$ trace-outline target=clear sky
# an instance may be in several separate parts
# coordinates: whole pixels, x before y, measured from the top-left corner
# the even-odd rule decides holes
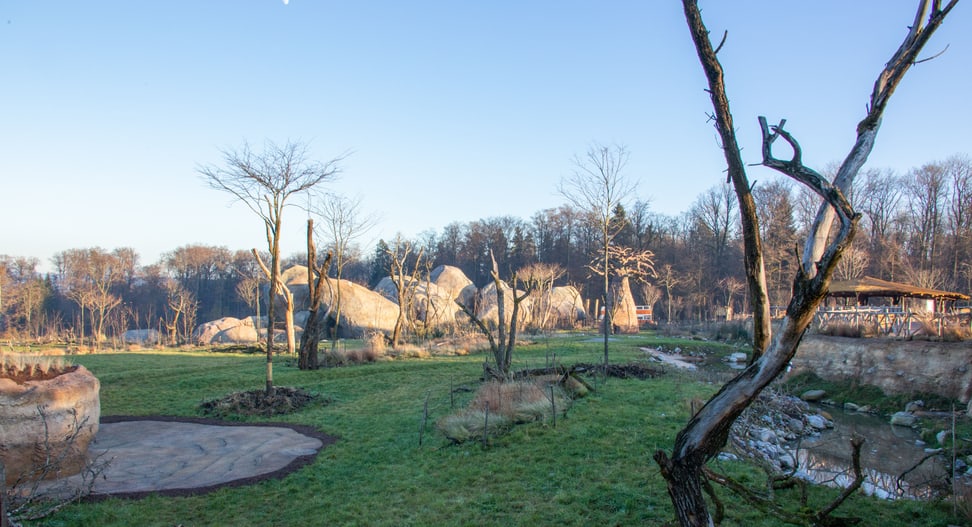
[[[53,254],[64,249],[133,247],[148,265],[169,250],[196,243],[239,249],[264,246],[262,224],[249,209],[203,183],[197,168],[220,163],[222,150],[291,140],[308,142],[313,157],[323,162],[351,150],[333,192],[361,197],[364,209],[382,216],[369,238],[417,235],[422,231],[504,214],[522,217],[564,203],[556,184],[573,169],[571,160],[595,142],[625,144],[632,153],[626,174],[639,180],[639,198],[651,200],[654,211],[674,215],[688,209],[700,193],[724,180],[724,162],[705,114],[711,110],[702,73],[678,1],[463,1],[169,0],[164,2],[4,0],[0,3],[0,254],[38,257],[45,268]],[[784,119],[803,147],[806,164],[821,168],[847,154],[877,73],[901,41],[914,15],[914,0],[702,1],[703,15],[712,34],[730,33],[720,56],[746,161],[759,161],[758,115]],[[905,170],[970,150],[972,106],[968,101],[972,60],[972,13],[964,3],[957,6],[925,52],[930,56],[949,46],[944,55],[914,68],[892,99],[869,166]],[[290,209],[283,253],[301,252],[306,213]],[[751,179],[773,178],[765,169],[753,167]]]

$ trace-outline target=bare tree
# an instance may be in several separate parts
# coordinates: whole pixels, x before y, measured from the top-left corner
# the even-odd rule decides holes
[[[74,249],[59,252],[54,258],[56,267],[60,276],[59,285],[66,296],[72,299],[81,309],[80,331],[82,343],[84,339],[84,310],[88,311],[92,332],[96,342],[100,342],[104,335],[105,326],[110,314],[121,302],[121,298],[115,294],[114,289],[124,278],[134,252],[129,249],[118,249],[108,252],[100,248]]]
[[[948,228],[951,240],[950,247],[950,263],[951,287],[958,288],[961,268],[962,264],[972,259],[972,160],[967,156],[952,156],[944,162],[946,176],[950,183],[948,219]]]
[[[667,314],[666,323],[671,324],[673,320],[673,288],[684,281],[674,270],[672,264],[664,264],[657,276],[659,284],[665,288],[667,300]]]
[[[733,301],[734,297],[745,289],[746,284],[734,277],[727,277],[719,281],[719,285],[724,289],[726,294],[725,317],[727,321],[733,319]]]
[[[552,307],[552,293],[555,281],[563,276],[565,272],[564,268],[557,264],[543,263],[536,262],[522,267],[516,272],[522,279],[527,289],[538,293],[539,297],[532,305],[530,319],[535,327],[541,330],[547,329]]]
[[[397,349],[400,344],[403,334],[408,324],[417,280],[416,276],[423,258],[424,249],[420,249],[416,255],[412,243],[403,239],[399,234],[394,241],[394,246],[387,249],[389,260],[391,266],[390,275],[396,289],[396,296],[399,310],[391,339],[392,347]],[[414,253],[414,261],[411,260]]]
[[[803,164],[801,146],[784,127],[785,120],[771,127],[763,117],[759,118],[763,138],[762,163],[812,188],[824,201],[806,243],[802,260],[793,283],[792,294],[778,337],[772,339],[758,218],[749,182],[736,138],[723,78],[723,69],[704,23],[696,0],[683,0],[685,16],[706,78],[714,112],[713,117],[739,205],[745,246],[744,263],[754,310],[754,342],[749,366],[727,383],[697,412],[677,435],[671,456],[660,450],[655,453],[679,522],[684,526],[711,526],[713,522],[703,496],[703,468],[725,446],[732,424],[766,386],[781,374],[795,353],[804,332],[825,295],[838,261],[853,239],[859,216],[844,196],[872,149],[889,98],[928,40],[957,2],[952,0],[943,7],[939,1],[922,0],[906,37],[880,74],[874,86],[866,116],[857,126],[857,140],[831,182]],[[781,138],[792,150],[792,159],[784,160],[773,157],[773,144]],[[814,523],[820,523],[833,509],[829,507],[813,516]],[[835,218],[839,220],[837,233],[830,232]]]
[[[486,361],[483,366],[486,376],[500,381],[511,380],[511,370],[512,354],[516,344],[517,329],[521,304],[531,293],[530,287],[520,295],[517,290],[518,280],[514,272],[511,281],[511,286],[506,285],[501,279],[494,255],[490,250],[490,256],[492,265],[490,274],[496,291],[497,303],[497,328],[495,337],[490,329],[484,321],[477,317],[473,308],[464,304],[458,298],[454,301],[460,308],[477,326],[488,339],[496,366],[492,368]],[[512,312],[508,318],[506,315],[506,302],[507,286],[512,295]]]
[[[375,225],[377,219],[374,215],[362,213],[360,199],[331,194],[324,197],[323,203],[318,207],[312,207],[312,212],[321,217],[324,224],[323,228],[329,241],[336,281],[335,282],[333,299],[328,307],[333,316],[335,323],[332,329],[332,353],[336,348],[338,331],[341,318],[342,298],[342,289],[341,284],[345,267],[352,259],[352,244]]]
[[[167,284],[167,307],[168,315],[165,322],[170,344],[177,345],[184,343],[189,340],[193,331],[198,307],[198,302],[193,294],[179,283],[173,280]]]
[[[629,154],[627,148],[621,145],[608,146],[593,144],[583,158],[578,157],[574,159],[575,168],[572,174],[562,180],[559,186],[559,192],[575,206],[586,211],[596,220],[600,238],[601,265],[603,280],[602,299],[605,305],[605,314],[603,326],[604,336],[604,363],[606,368],[609,362],[609,336],[611,327],[610,284],[610,248],[612,240],[620,233],[624,226],[622,222],[616,221],[616,211],[635,192],[636,182],[624,175],[624,169],[628,162]]]
[[[309,191],[316,186],[335,177],[338,173],[341,156],[324,163],[310,161],[307,157],[307,145],[295,142],[289,142],[281,146],[267,141],[263,153],[254,153],[246,143],[240,150],[227,150],[223,152],[225,167],[210,166],[199,168],[199,172],[212,188],[230,193],[237,200],[241,201],[263,221],[267,246],[270,256],[270,266],[266,270],[271,298],[268,304],[268,322],[266,348],[266,391],[268,395],[273,393],[272,362],[275,314],[273,296],[280,288],[281,261],[280,256],[280,243],[283,213],[291,198]]]

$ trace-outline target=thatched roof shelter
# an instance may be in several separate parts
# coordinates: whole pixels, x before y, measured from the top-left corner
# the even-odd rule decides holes
[[[906,298],[914,298],[955,301],[960,300],[969,300],[970,296],[965,294],[925,288],[873,278],[868,276],[857,279],[832,282],[827,296],[842,298],[856,298],[860,301],[866,303],[869,297],[887,297],[895,299]]]

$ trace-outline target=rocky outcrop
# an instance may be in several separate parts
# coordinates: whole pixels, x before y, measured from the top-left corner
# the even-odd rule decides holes
[[[21,384],[6,378],[0,379],[0,458],[6,469],[6,484],[12,484],[46,462],[47,456],[62,456],[50,477],[75,474],[88,463],[87,452],[88,446],[97,433],[100,416],[100,381],[81,365],[72,370],[48,380],[29,380]]]
[[[853,338],[806,335],[791,363],[790,376],[809,371],[825,379],[834,381],[853,380],[859,383],[876,386],[888,394],[932,393],[966,402],[972,400],[972,347],[967,342],[953,343],[925,341],[906,341],[878,338]]]

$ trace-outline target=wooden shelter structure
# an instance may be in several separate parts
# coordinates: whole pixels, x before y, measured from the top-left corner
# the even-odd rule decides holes
[[[960,323],[968,325],[967,317],[952,310],[956,302],[970,300],[970,296],[966,294],[926,288],[864,276],[858,279],[832,282],[827,299],[818,311],[816,321],[817,327],[824,327],[836,323],[840,323],[863,327],[868,326],[876,328],[879,333],[902,336],[912,336],[917,328],[925,328],[930,322],[936,326],[939,336],[947,325]]]

